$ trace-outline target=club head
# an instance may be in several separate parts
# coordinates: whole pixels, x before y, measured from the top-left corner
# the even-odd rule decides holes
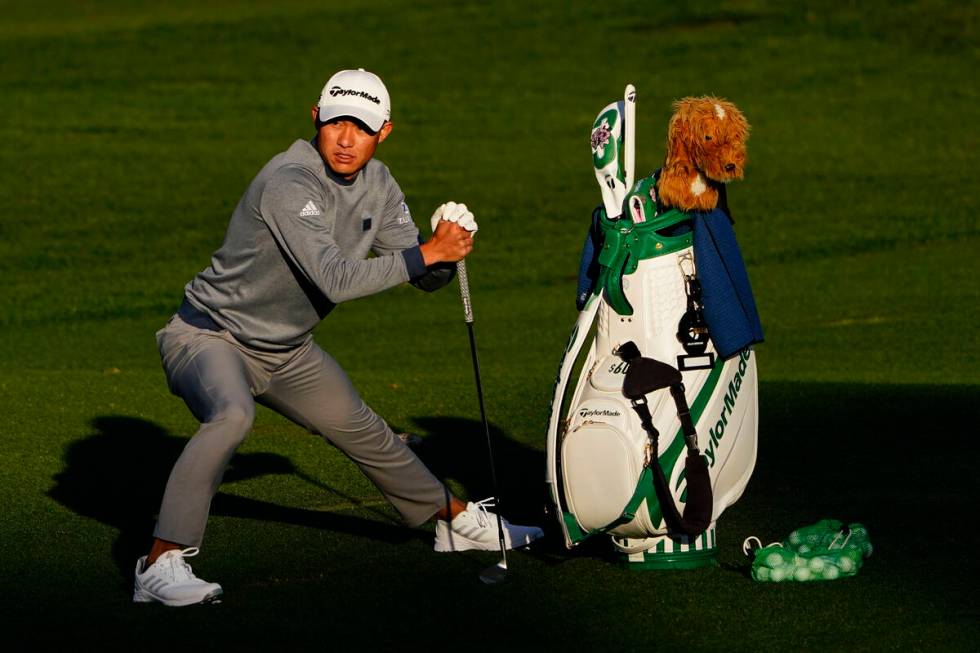
[[[506,580],[507,576],[507,566],[506,559],[502,559],[499,563],[491,567],[486,568],[480,573],[479,577],[482,582],[486,584],[498,584]]]

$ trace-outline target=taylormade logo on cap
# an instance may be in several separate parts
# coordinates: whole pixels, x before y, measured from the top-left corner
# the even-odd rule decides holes
[[[358,119],[374,131],[378,131],[385,122],[390,119],[390,99],[386,88],[378,76],[362,69],[341,71],[332,76],[323,89],[318,103],[319,121],[324,122],[343,116],[349,116]]]
[[[381,103],[380,99],[364,91],[352,89],[345,89],[338,86],[334,86],[329,89],[329,95],[333,97],[340,96],[349,96],[351,95],[358,96],[380,105]]]

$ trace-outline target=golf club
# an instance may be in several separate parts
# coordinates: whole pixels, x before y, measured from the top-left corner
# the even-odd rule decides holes
[[[464,311],[465,320],[468,330],[474,372],[481,416],[486,437],[490,466],[491,486],[494,494],[499,543],[502,555],[502,559],[497,564],[482,571],[479,576],[481,581],[487,584],[495,584],[504,581],[507,575],[507,565],[505,541],[500,513],[499,496],[490,432],[485,410],[483,394],[473,327],[474,320],[465,260],[459,260],[457,264],[457,274]]]

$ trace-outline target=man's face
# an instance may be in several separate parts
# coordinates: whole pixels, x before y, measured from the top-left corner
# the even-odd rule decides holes
[[[349,117],[340,117],[325,123],[320,123],[317,134],[317,147],[322,157],[334,173],[351,181],[373,156],[379,143],[387,137],[393,125],[387,121],[378,132],[372,132],[359,120]],[[314,123],[317,124],[316,107],[314,107]]]

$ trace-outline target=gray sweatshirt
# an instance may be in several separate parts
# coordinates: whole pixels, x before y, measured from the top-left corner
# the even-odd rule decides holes
[[[212,257],[210,265],[187,284],[184,291],[189,302],[244,344],[263,350],[286,350],[304,342],[321,319],[338,303],[379,292],[408,281],[427,291],[446,285],[452,277],[451,265],[426,270],[419,247],[419,234],[397,183],[382,162],[372,159],[351,182],[332,174],[312,143],[298,139],[288,150],[273,157],[251,182],[231,217],[223,245]]]

